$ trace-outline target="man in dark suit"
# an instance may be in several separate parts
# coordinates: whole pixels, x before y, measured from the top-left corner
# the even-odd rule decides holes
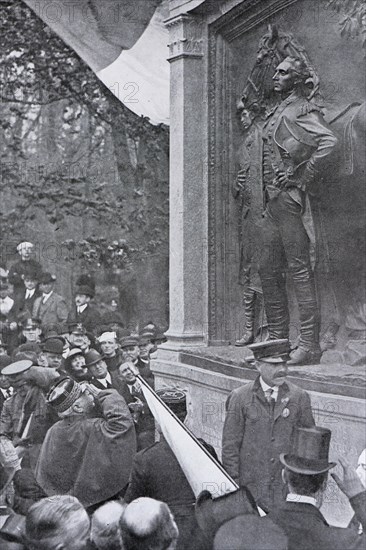
[[[336,464],[328,462],[328,457],[331,434],[329,429],[315,427],[308,429],[298,428],[293,447],[290,454],[281,454],[280,460],[284,466],[283,477],[288,487],[287,501],[269,514],[269,518],[282,528],[288,536],[288,550],[364,550],[366,546],[366,534],[359,535],[357,528],[352,527],[344,528],[335,527],[328,524],[319,510],[322,503],[327,482],[328,472]],[[364,533],[366,526],[366,492],[356,472],[346,461],[340,460],[344,473],[344,477],[341,481],[337,475],[332,476],[343,493],[347,496],[359,522],[363,527]]]
[[[2,374],[3,367],[4,368],[12,363],[12,359],[6,355],[1,355],[0,358],[0,413],[1,413],[4,403],[12,394],[12,389],[10,381],[8,377]]]
[[[150,410],[145,399],[142,391],[140,382],[137,379],[135,374],[139,372],[136,367],[132,362],[126,362],[121,365],[118,370],[119,376],[123,381],[124,387],[119,390],[124,397],[132,413],[135,423],[137,439],[137,450],[139,451],[153,444],[155,439],[155,422]],[[115,384],[116,371],[110,373]]]
[[[36,269],[24,274],[24,289],[20,290],[18,294],[15,297],[15,306],[17,317],[18,322],[20,322],[24,319],[29,318],[32,316],[33,309],[35,300],[41,296],[42,294],[38,287],[39,280],[39,276]]]
[[[53,291],[56,280],[56,276],[46,272],[42,274],[40,281],[40,288],[43,295],[35,300],[33,308],[33,317],[41,320],[43,330],[47,332],[47,327],[54,326],[62,327],[65,323],[68,316],[68,310],[66,302],[62,296]]]
[[[87,331],[94,332],[101,323],[101,316],[98,310],[90,304],[91,301],[95,293],[93,287],[86,285],[81,285],[77,287],[75,295],[75,304],[68,316],[67,320],[68,324],[75,323],[81,323]]]
[[[27,274],[35,272],[38,278],[42,272],[42,267],[39,262],[34,259],[34,244],[29,242],[22,242],[17,247],[17,251],[20,256],[20,260],[11,266],[9,271],[8,278],[9,282],[14,286],[14,296],[16,297],[24,291],[24,278]]]
[[[222,459],[225,469],[240,486],[246,486],[252,493],[258,505],[267,511],[285,500],[285,488],[282,482],[281,473],[282,467],[279,459],[281,452],[288,452],[291,446],[295,430],[298,426],[311,427],[314,423],[309,394],[286,380],[289,345],[288,340],[284,339],[251,344],[250,349],[254,352],[255,364],[260,375],[253,381],[234,390],[227,399],[225,424],[223,430]]]
[[[141,451],[135,456],[129,485],[124,498],[125,502],[129,503],[140,497],[148,497],[163,501],[168,505],[174,516],[179,532],[177,550],[183,550],[187,548],[198,550],[206,548],[206,540],[198,525],[194,512],[195,496],[176,458],[165,439],[161,435],[161,441]],[[179,390],[167,388],[156,392],[159,396],[183,423],[187,414],[185,393]]]

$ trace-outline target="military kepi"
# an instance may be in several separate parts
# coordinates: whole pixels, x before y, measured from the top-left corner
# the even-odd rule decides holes
[[[271,340],[263,342],[259,342],[254,344],[249,345],[248,348],[252,351],[254,356],[254,360],[258,360],[263,362],[272,363],[284,363],[289,359],[290,345],[288,339],[278,339],[276,340]]]
[[[47,396],[47,401],[57,412],[62,413],[69,409],[82,394],[84,391],[83,387],[75,381],[70,378],[64,378],[61,380],[54,384],[50,390]]]
[[[156,393],[160,398],[176,415],[185,414],[187,413],[186,399],[186,395],[183,391],[173,388],[165,388],[156,390]]]

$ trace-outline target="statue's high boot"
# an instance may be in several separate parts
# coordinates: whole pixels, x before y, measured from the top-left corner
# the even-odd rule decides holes
[[[300,322],[300,338],[298,347],[290,353],[290,359],[287,364],[290,365],[299,365],[314,364],[319,362],[321,357],[321,352],[319,343],[320,323],[320,318],[316,296],[315,285],[312,272],[308,272],[304,268],[293,277],[295,291],[298,303]]]
[[[262,286],[264,306],[267,320],[268,330],[268,340],[287,338],[289,337],[289,316],[286,286],[286,282],[285,273],[279,272],[269,273],[260,272]]]
[[[257,292],[251,289],[249,289],[244,292],[243,300],[245,315],[245,325],[243,334],[241,338],[235,342],[235,346],[242,347],[250,344],[254,342],[254,330],[255,316],[256,304]]]

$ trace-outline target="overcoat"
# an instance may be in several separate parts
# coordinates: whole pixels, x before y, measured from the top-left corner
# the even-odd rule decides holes
[[[270,519],[276,523],[284,530],[288,537],[288,550],[365,550],[366,546],[366,534],[359,535],[358,530],[353,527],[342,528],[329,525],[319,510],[314,506],[310,504],[297,502],[286,502],[277,510],[275,510],[269,514]],[[366,528],[366,490],[349,500],[354,510],[358,519],[363,525],[364,531]]]
[[[53,291],[51,295],[45,303],[42,302],[42,296],[36,299],[34,303],[33,308],[32,317],[40,319],[43,327],[47,327],[53,325],[62,325],[66,322],[68,315],[68,308],[66,303],[63,297],[54,292]]]
[[[42,446],[36,470],[36,481],[48,495],[69,494],[77,497],[84,506],[88,507],[113,497],[127,485],[136,449],[136,439],[134,425],[129,409],[124,399],[113,389],[101,391],[95,399],[102,412],[102,416],[97,418],[90,418],[83,416],[71,416],[58,421],[48,432]]]
[[[285,489],[281,476],[282,466],[279,459],[280,454],[290,452],[296,427],[312,427],[314,423],[309,396],[307,392],[287,381],[279,387],[278,397],[274,406],[269,404],[265,397],[258,376],[256,380],[234,390],[228,398],[226,405],[226,415],[223,432],[222,449],[222,459],[224,467],[234,480],[241,486],[246,486],[252,493],[258,504],[269,510],[277,503],[284,501]]]
[[[197,550],[202,550],[207,547],[207,543],[196,521],[194,508],[195,502],[195,496],[176,458],[165,439],[163,438],[158,442],[136,454],[131,475],[130,483],[125,495],[125,501],[129,503],[138,497],[149,497],[167,503],[174,516],[179,532],[177,550],[183,550],[190,548]]]

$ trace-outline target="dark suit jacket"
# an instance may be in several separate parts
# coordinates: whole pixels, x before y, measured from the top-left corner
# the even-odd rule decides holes
[[[366,546],[366,534],[358,535],[357,530],[351,527],[347,528],[341,528],[328,525],[325,519],[319,510],[310,504],[291,502],[287,502],[280,507],[269,514],[269,518],[276,523],[284,530],[288,537],[288,550],[365,550]],[[366,491],[349,500],[359,520],[363,525],[364,531],[366,527]]]
[[[75,305],[73,307],[69,314],[67,318],[67,323],[80,323],[84,326],[87,331],[94,332],[97,327],[101,324],[101,316],[98,310],[93,306],[89,305],[79,314]]]
[[[310,400],[308,393],[289,382],[285,382],[279,389],[278,397],[274,407],[270,406],[265,397],[258,376],[256,380],[238,388],[231,393],[226,404],[226,416],[223,430],[222,461],[226,470],[240,486],[246,486],[252,493],[257,502],[268,510],[277,503],[283,502],[286,492],[281,476],[282,466],[279,459],[280,454],[290,452],[296,427],[310,427],[314,425]]]
[[[179,530],[179,536],[177,550],[184,550],[189,548],[196,550],[206,548],[206,542],[196,522],[194,509],[195,497],[191,488],[175,456],[163,437],[162,440],[136,454],[133,465],[130,481],[124,500],[128,503],[139,497],[150,497],[167,503],[173,514]]]
[[[15,303],[16,317],[18,321],[21,321],[32,316],[34,304],[37,298],[39,298],[42,294],[37,288],[32,297],[27,299],[25,299],[26,292],[25,288],[18,292],[20,293],[16,297]]]
[[[68,309],[65,301],[63,297],[54,292],[53,292],[44,305],[42,302],[42,296],[36,299],[34,303],[32,317],[41,319],[42,326],[46,328],[51,325],[62,325],[65,323],[68,316]]]

